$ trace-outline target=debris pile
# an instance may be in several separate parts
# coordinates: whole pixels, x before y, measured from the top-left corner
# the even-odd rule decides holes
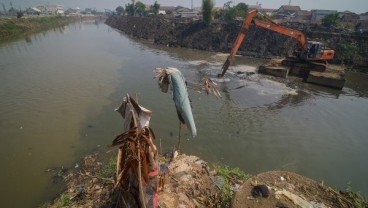
[[[161,208],[182,207],[218,207],[220,202],[220,191],[216,186],[213,180],[215,172],[211,172],[209,167],[206,162],[195,156],[189,156],[182,154],[177,157],[170,163],[168,165],[169,174],[165,179],[165,185],[159,194],[159,205]]]
[[[67,184],[67,191],[62,195],[61,200],[63,204],[61,204],[62,206],[77,207],[101,207],[113,204],[111,200],[111,192],[113,188],[113,182],[112,178],[105,178],[100,175],[101,171],[103,167],[103,164],[100,159],[100,155],[96,153],[97,154],[89,155],[80,160],[75,167],[74,171],[69,172],[64,174],[64,180]],[[52,206],[45,206],[48,207],[54,207]]]
[[[332,207],[339,207],[343,208],[354,207],[354,204],[347,198],[345,196],[329,187],[324,185],[323,182],[318,182],[295,173],[284,171],[270,171],[254,176],[246,181],[239,189],[239,190],[235,195],[232,208],[241,208],[246,207],[250,208],[263,207],[281,207],[285,208],[298,207],[323,208]],[[266,187],[267,191],[263,191],[265,188],[261,189],[257,189],[262,191],[267,192],[266,196],[261,194],[253,194],[259,186]]]
[[[157,149],[153,143],[155,137],[151,128],[150,130],[149,123],[152,112],[138,104],[134,99],[127,95],[123,100],[122,104],[116,109],[122,116],[124,119],[124,132],[116,137],[112,143],[111,147],[118,146],[118,148],[116,179],[114,185],[114,190],[117,196],[116,203],[116,207],[130,207],[136,205],[140,207],[157,207],[158,188],[158,184],[153,182],[152,177],[157,180],[158,172],[157,153]]]

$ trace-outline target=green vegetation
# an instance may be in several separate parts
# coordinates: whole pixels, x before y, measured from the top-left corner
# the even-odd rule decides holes
[[[237,18],[238,17],[244,19],[248,12],[248,6],[244,3],[239,3],[235,6],[231,6],[232,2],[233,1],[228,1],[228,2],[224,4],[223,8],[220,12],[218,16],[218,18],[225,20],[232,20]]]
[[[367,208],[368,206],[368,199],[366,199],[360,195],[360,193],[352,191],[351,183],[349,181],[345,190],[346,191],[340,191],[348,200],[352,202],[355,208]]]
[[[75,19],[72,17],[66,17],[56,16],[54,17],[39,17],[23,19],[24,18],[16,19],[9,19],[0,21],[0,41],[7,40],[5,39],[15,38],[27,33],[36,32],[59,26],[65,25],[73,21]]]
[[[145,16],[146,14],[146,5],[139,1],[135,3],[135,0],[132,0],[132,3],[129,3],[125,5],[125,9],[126,13],[130,16],[136,16],[134,15]]]
[[[0,24],[0,34],[5,33],[14,33],[23,32],[27,30],[27,28],[21,25],[16,24],[14,21],[10,20],[2,24]]]
[[[359,48],[356,44],[352,43],[338,43],[336,47],[336,52],[335,59],[339,60],[343,60],[345,63],[346,64],[350,64],[352,63],[354,58],[359,52]]]
[[[16,14],[17,14],[17,18],[19,18],[23,17],[24,13],[21,11],[17,11]]]
[[[350,56],[348,57],[355,55],[357,52],[358,54],[359,49],[357,45],[352,43],[340,43],[342,44],[338,44],[336,49],[338,53],[345,54],[345,56]]]
[[[56,199],[55,200],[55,201],[50,204],[46,204],[41,206],[41,208],[58,208],[69,207],[71,205],[71,201],[70,198],[71,198],[68,194],[64,193],[62,194]]]
[[[248,174],[247,174],[239,169],[240,168],[236,168],[232,169],[227,166],[221,166],[215,165],[214,168],[218,175],[224,178],[224,182],[222,187],[221,190],[221,207],[229,207],[231,206],[231,202],[234,195],[234,191],[232,189],[232,184],[233,186],[235,181],[240,181],[241,184],[243,182],[252,176]]]
[[[101,171],[99,175],[100,177],[105,178],[109,178],[113,176],[116,172],[117,164],[117,160],[114,156],[114,158],[111,158],[109,161],[104,167]]]
[[[207,26],[211,24],[213,17],[214,13],[213,12],[213,8],[214,4],[213,4],[212,0],[203,0],[202,2],[202,6],[203,20]]]
[[[340,25],[340,18],[338,13],[332,13],[330,14],[329,14],[322,18],[322,20],[321,20],[323,25],[327,27],[332,27],[330,26],[336,27]]]
[[[119,6],[115,9],[118,15],[120,15],[125,13],[125,9],[121,6]]]
[[[138,15],[143,16],[147,15],[146,14],[146,8],[145,4],[139,1],[135,4],[135,11]]]
[[[156,0],[152,6],[151,5],[151,10],[154,15],[157,15],[159,12],[160,6],[161,5],[157,3],[157,2]]]

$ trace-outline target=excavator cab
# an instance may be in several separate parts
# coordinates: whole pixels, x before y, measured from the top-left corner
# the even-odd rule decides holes
[[[308,47],[307,54],[302,54],[300,58],[304,59],[305,60],[329,60],[333,59],[335,51],[325,46],[323,43],[315,41],[308,41],[307,44],[307,49]]]

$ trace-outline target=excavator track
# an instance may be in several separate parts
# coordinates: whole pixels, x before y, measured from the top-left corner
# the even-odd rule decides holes
[[[327,65],[325,61],[323,62],[322,62],[313,61],[309,62],[309,64],[312,70],[322,72],[326,70],[327,66]]]
[[[301,60],[296,57],[288,57],[281,61],[281,65],[283,66],[290,67],[294,67],[294,66],[303,68],[314,71],[319,71],[321,72],[326,70],[326,62],[324,61],[309,61]]]

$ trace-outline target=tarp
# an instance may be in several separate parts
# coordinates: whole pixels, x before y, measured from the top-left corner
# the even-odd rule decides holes
[[[189,96],[188,94],[185,80],[182,74],[178,69],[170,67],[166,68],[166,73],[167,73],[169,77],[169,81],[173,94],[173,98],[176,108],[178,112],[179,119],[180,119],[182,123],[186,124],[193,137],[195,137],[197,133],[195,124],[192,112]]]

